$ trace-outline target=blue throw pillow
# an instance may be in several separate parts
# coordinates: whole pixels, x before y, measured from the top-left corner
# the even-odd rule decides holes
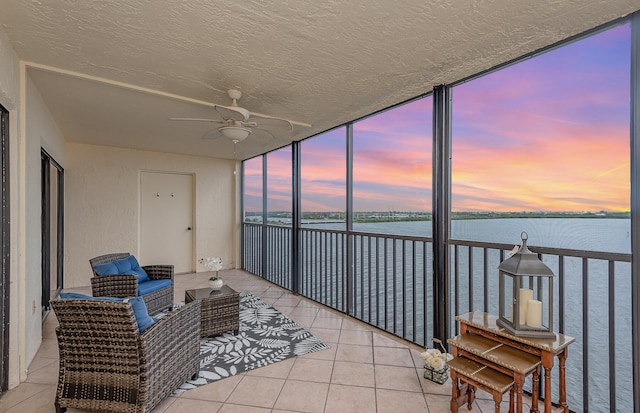
[[[128,298],[123,301],[128,302],[131,304],[138,326],[140,333],[144,332],[147,329],[157,320],[149,316],[146,305],[142,297],[134,297],[132,298]]]
[[[116,265],[112,262],[110,263],[102,264],[94,266],[94,271],[100,276],[116,274],[120,274],[120,273]]]
[[[120,274],[127,274],[131,273],[130,271],[132,268],[132,263],[130,259],[128,258],[132,256],[129,256],[129,257],[122,259],[114,261],[113,260],[113,264],[117,267],[119,275]]]
[[[150,279],[147,273],[139,264],[136,258],[132,255],[128,257],[128,259],[131,264],[131,270],[133,273],[138,275],[138,284],[150,281]]]
[[[139,264],[136,258],[132,254],[126,258],[103,264],[98,265],[94,267],[94,271],[99,275],[126,274],[132,274],[137,275],[138,284],[146,282],[150,280],[150,278],[147,273]]]

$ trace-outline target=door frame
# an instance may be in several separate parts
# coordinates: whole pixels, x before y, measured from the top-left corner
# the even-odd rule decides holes
[[[55,296],[64,286],[63,259],[64,251],[64,169],[43,149],[41,149],[41,175],[42,183],[41,192],[42,200],[41,223],[42,240],[41,253],[41,271],[42,293],[41,297],[42,313],[43,318],[49,310],[49,302],[52,297],[51,290],[51,270],[56,271],[56,291],[53,295]],[[56,265],[56,269],[51,268],[51,209],[51,178],[56,179],[57,187],[56,199],[57,203],[56,208],[57,214],[55,218],[56,222]],[[51,173],[52,167],[57,171],[56,176],[52,178]]]
[[[0,104],[0,135],[1,155],[0,159],[1,199],[1,209],[2,221],[0,229],[0,236],[2,243],[2,250],[0,260],[0,265],[2,273],[0,277],[0,296],[2,301],[0,304],[0,395],[8,389],[9,363],[9,330],[10,308],[10,233],[10,190],[9,167],[10,163],[9,148],[9,112]]]

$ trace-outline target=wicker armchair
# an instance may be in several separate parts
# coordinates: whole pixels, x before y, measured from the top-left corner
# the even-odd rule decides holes
[[[96,257],[89,260],[94,276],[91,280],[92,291],[92,295],[96,297],[117,297],[121,298],[138,296],[138,284],[137,277],[132,274],[104,275],[100,276],[95,272],[94,267],[98,265],[108,263],[129,257],[130,253],[113,253]],[[167,279],[171,280],[171,286],[163,288],[159,290],[151,292],[142,296],[146,304],[149,314],[153,315],[165,310],[172,308],[174,300],[174,269],[173,265],[152,265],[141,267],[148,273],[150,280]]]
[[[62,413],[68,408],[95,411],[118,412],[148,412],[186,381],[196,377],[199,370],[200,330],[200,302],[193,302],[169,313],[140,334],[130,303],[87,299],[54,299],[50,303],[60,323],[56,330],[59,350],[59,375],[55,401],[56,413]]]

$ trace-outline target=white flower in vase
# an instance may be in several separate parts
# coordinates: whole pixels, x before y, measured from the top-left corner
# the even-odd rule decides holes
[[[209,278],[210,286],[215,290],[219,290],[223,285],[223,281],[218,275],[218,271],[222,269],[222,259],[218,257],[211,257],[207,258],[202,258],[197,261],[204,266],[209,270],[215,272],[215,275]]]

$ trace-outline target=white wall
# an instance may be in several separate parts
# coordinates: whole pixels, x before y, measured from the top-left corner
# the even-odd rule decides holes
[[[43,146],[64,168],[65,154],[65,142],[41,97],[12,48],[6,35],[0,28],[0,104],[10,111],[9,124],[10,163],[9,167],[10,181],[10,283],[9,378],[9,388],[14,387],[26,379],[27,370],[42,341],[41,274],[41,243],[40,204],[41,198],[40,151]]]
[[[10,163],[9,167],[10,201],[10,215],[12,223],[10,227],[10,282],[9,286],[11,299],[9,309],[10,313],[9,346],[9,375],[8,380],[10,389],[20,383],[21,371],[23,377],[26,370],[24,358],[24,319],[21,315],[19,310],[24,304],[24,278],[19,275],[25,273],[22,267],[24,260],[18,252],[22,237],[18,238],[20,224],[24,222],[19,196],[21,195],[20,186],[21,177],[19,171],[23,169],[20,154],[24,152],[21,148],[20,126],[20,78],[19,61],[4,31],[0,27],[0,104],[10,112],[9,121],[9,131]]]
[[[44,148],[64,169],[66,160],[65,151],[65,142],[39,92],[27,73],[25,85],[25,95],[26,122],[24,127],[25,135],[25,168],[24,172],[25,186],[24,191],[25,199],[24,249],[23,253],[25,260],[24,264],[25,298],[22,308],[25,319],[25,353],[27,366],[34,357],[40,346],[42,338],[42,307],[41,303],[42,291],[41,252],[42,248],[41,203],[42,198],[41,181],[41,149]]]
[[[234,161],[73,143],[67,143],[67,166],[65,173],[65,287],[89,286],[92,275],[88,261],[92,257],[113,252],[128,252],[139,256],[140,171],[162,171],[194,174],[195,178],[195,257],[222,256],[225,269],[235,267],[236,189]],[[201,271],[205,269],[194,262],[194,267]]]

